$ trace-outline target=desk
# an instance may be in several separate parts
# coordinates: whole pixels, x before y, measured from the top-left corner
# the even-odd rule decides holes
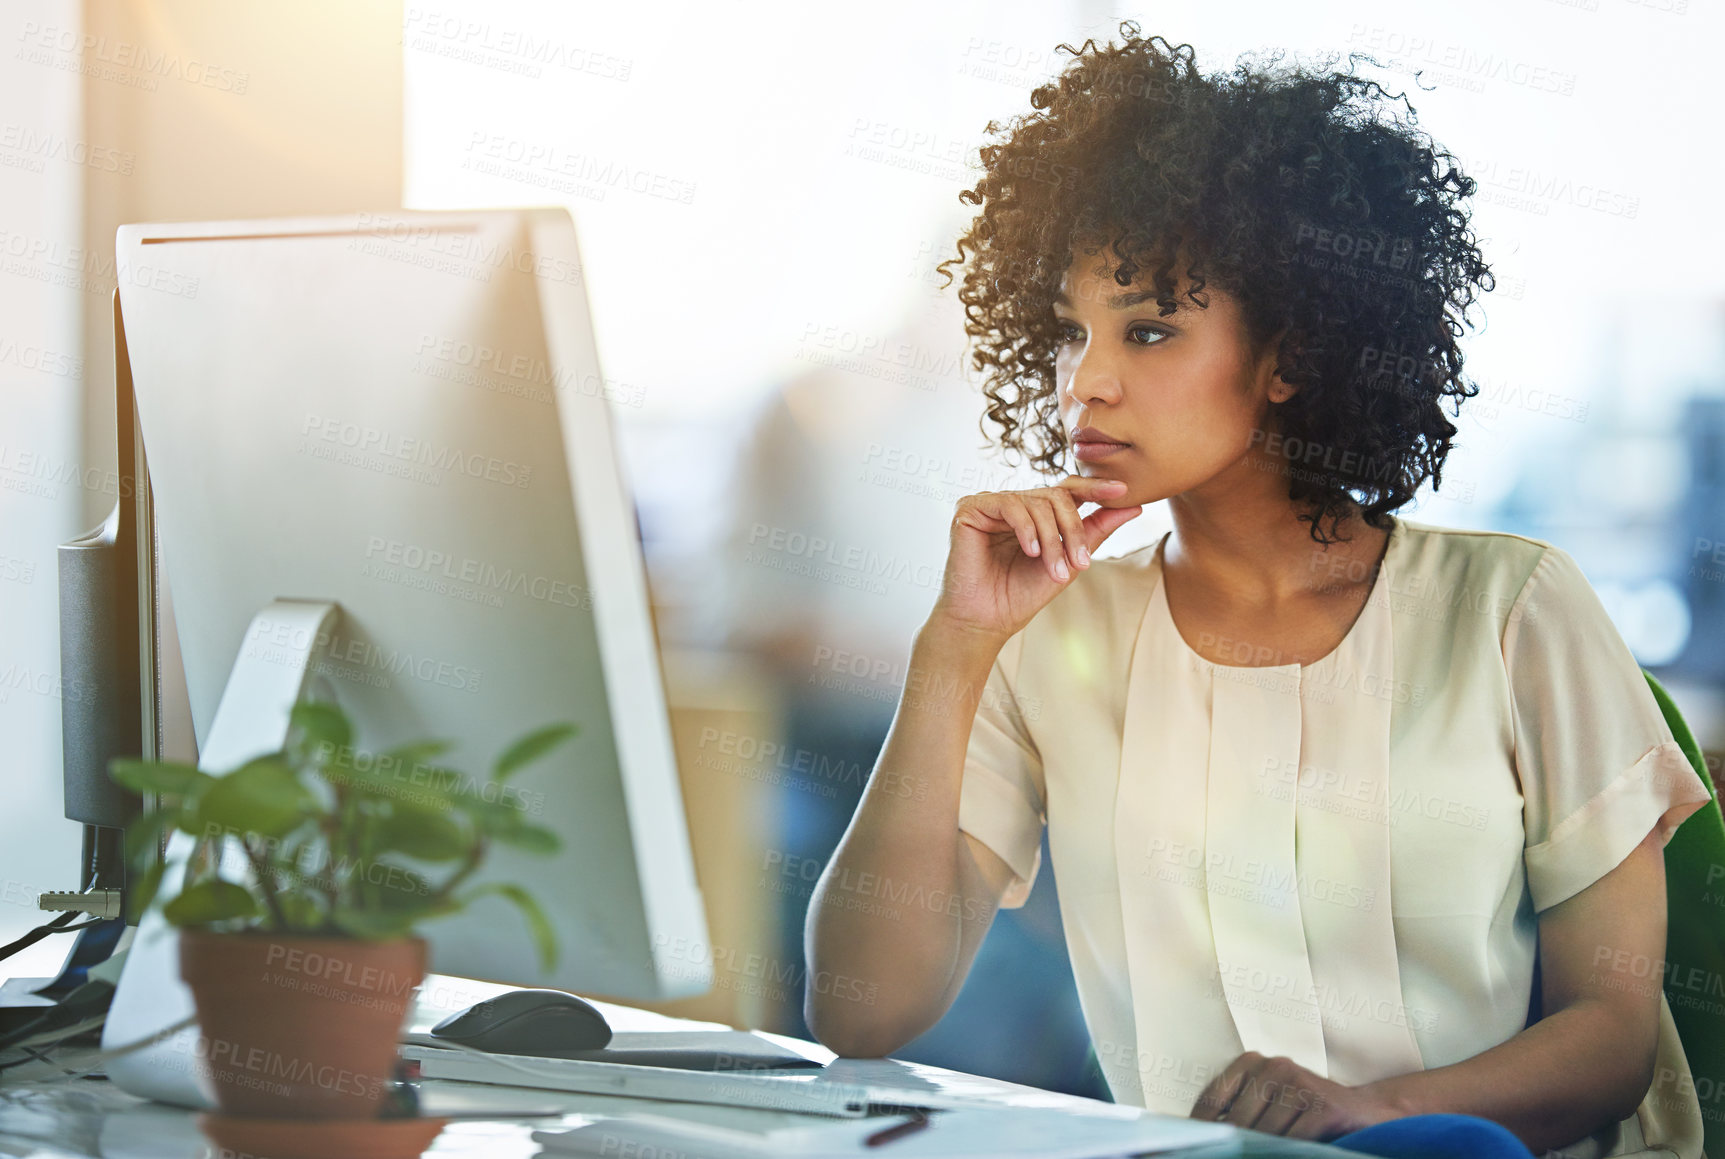
[[[41,1159],[197,1159],[214,1153],[196,1129],[192,1112],[139,1100],[100,1080],[50,1082],[20,1079],[0,1084],[0,1153]],[[496,1102],[501,1095],[527,1106],[556,1105],[564,1117],[523,1119],[500,1112],[494,1119],[452,1121],[426,1155],[451,1159],[521,1159],[542,1154],[529,1132],[561,1126],[572,1128],[589,1121],[581,1115],[613,1115],[645,1110],[664,1115],[691,1114],[692,1105],[455,1084],[426,1084],[446,1091],[477,1092]],[[1186,1159],[1361,1159],[1357,1152],[1243,1131],[1238,1142],[1172,1152]],[[764,1129],[786,1121],[779,1113],[726,1107],[700,1107],[702,1121]]]
[[[137,1099],[98,1079],[51,1081],[40,1066],[12,1071],[19,1077],[0,1083],[0,1154],[39,1159],[199,1159],[215,1154],[196,1129],[193,1112]],[[694,1117],[716,1124],[763,1129],[786,1124],[790,1118],[778,1112],[459,1084],[426,1082],[424,1096],[434,1109],[451,1101],[478,1098],[497,1110],[494,1118],[452,1121],[426,1155],[450,1159],[523,1159],[543,1153],[530,1137],[532,1130],[584,1125],[587,1115],[627,1115],[633,1111]],[[1189,1149],[1175,1153],[1184,1159],[1361,1159],[1356,1152],[1242,1130],[1238,1142]],[[924,1076],[949,1075],[969,1089],[995,1081],[919,1066]],[[559,1118],[511,1118],[507,1107],[559,1109]],[[76,1067],[80,1052],[62,1051],[60,1057]],[[1016,1093],[1027,1089],[1003,1082],[1000,1086]]]
[[[0,1072],[0,1155],[58,1159],[219,1159],[195,1126],[195,1112],[137,1098],[100,1079],[68,1079],[46,1064],[36,1063]],[[779,1111],[431,1080],[421,1083],[421,1101],[430,1116],[483,1110],[484,1117],[452,1120],[427,1155],[479,1159],[523,1159],[543,1153],[530,1136],[533,1130],[580,1127],[592,1118],[650,1113],[742,1129],[765,1130],[808,1121],[808,1117]],[[1077,1113],[1099,1104],[1084,1098],[941,1068],[889,1059],[838,1059],[820,1044],[769,1033],[769,1039],[828,1065],[837,1080],[983,1098],[1005,1104],[1061,1108]],[[1360,1159],[1356,1152],[1241,1130],[1236,1141],[1166,1153],[1190,1159]],[[428,1026],[449,1012],[508,988],[432,974],[418,995],[409,1030]],[[593,1000],[616,1032],[731,1029],[723,1024],[675,1018],[656,1012]],[[74,1071],[94,1064],[95,1046],[56,1050],[53,1059]],[[524,1113],[548,1111],[556,1115],[524,1117]]]

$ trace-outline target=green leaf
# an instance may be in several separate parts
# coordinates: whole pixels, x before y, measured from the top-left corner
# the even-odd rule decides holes
[[[343,711],[334,703],[309,701],[296,704],[290,712],[290,724],[300,732],[308,752],[315,752],[321,746],[328,746],[331,756],[351,746],[352,727]]]
[[[333,924],[353,936],[371,939],[385,939],[410,935],[421,922],[455,912],[459,905],[447,899],[438,900],[423,877],[401,867],[389,867],[397,871],[391,875],[391,884],[385,884],[378,891],[377,904],[369,906],[342,905],[332,915]],[[423,888],[402,888],[403,881],[410,881]]]
[[[368,761],[363,769],[347,763],[324,770],[322,776],[329,783],[343,787],[352,795],[379,801],[403,801],[428,807],[446,808],[460,804],[460,786],[471,779],[456,770],[422,763],[396,764],[378,758]]]
[[[164,796],[194,799],[216,779],[192,766],[175,762],[156,762],[133,759],[118,758],[109,763],[110,777],[123,787],[138,793],[154,793]]]
[[[216,780],[202,795],[197,806],[195,820],[196,832],[209,835],[216,831],[278,839],[293,831],[316,808],[317,802],[289,766],[274,755],[259,758]]]
[[[478,798],[473,790],[478,786],[477,780],[471,775],[449,766],[422,766],[425,774],[408,783],[401,791],[404,795],[426,794],[454,806],[460,806],[467,801]]]
[[[424,861],[439,862],[455,860],[466,854],[471,843],[464,829],[444,810],[405,801],[395,801],[388,814],[379,819],[373,831],[376,851],[381,852],[399,852]]]
[[[432,768],[430,762],[450,747],[450,742],[443,740],[427,740],[403,745],[375,755],[349,749],[342,752],[321,772],[324,780],[352,792],[371,797],[427,797],[442,798],[446,795],[427,785],[441,772],[446,779],[460,774]]]
[[[373,862],[368,879],[376,891],[379,908],[400,912],[417,909],[427,911],[432,908],[435,894],[428,880],[422,875],[406,867],[386,862]]]
[[[163,915],[172,924],[179,927],[204,925],[223,921],[258,917],[261,911],[251,892],[238,884],[218,879],[210,879],[190,885],[163,906]]]
[[[289,931],[310,933],[320,930],[324,924],[323,909],[314,895],[297,889],[278,890],[277,901]]]
[[[327,894],[347,878],[346,870],[333,864],[321,855],[321,846],[320,855],[308,871],[303,856],[283,854],[272,858],[269,867],[279,891],[292,892],[316,898],[321,909],[327,908]]]
[[[388,768],[398,767],[410,774],[415,765],[428,764],[451,748],[451,741],[433,739],[401,745],[386,751],[378,757],[378,763]]]
[[[536,826],[527,821],[525,811],[498,801],[486,801],[481,795],[457,801],[457,806],[470,817],[476,829],[487,837],[509,844],[519,844],[522,848],[536,849],[544,847],[544,840],[531,831],[541,831],[542,827]],[[513,835],[524,833],[519,842],[512,840]],[[561,843],[550,847],[549,851],[555,852]]]
[[[380,771],[375,761],[370,761],[359,767],[350,752],[346,758],[339,757],[319,768],[319,775],[325,782],[333,786],[351,791],[364,792],[389,781],[388,775]]]
[[[552,829],[529,823],[522,823],[515,826],[506,826],[492,831],[491,835],[497,842],[521,849],[526,852],[542,855],[553,855],[563,847],[560,837]]]
[[[525,766],[540,759],[566,740],[578,733],[578,727],[571,723],[561,723],[542,728],[523,737],[510,746],[497,760],[493,773],[494,779],[501,782]]]
[[[512,883],[488,883],[472,890],[459,900],[462,906],[470,905],[474,901],[489,894],[500,895],[512,902],[523,915],[536,946],[543,971],[550,971],[558,960],[559,952],[554,931],[549,920],[540,906],[522,886]]]
[[[419,916],[411,911],[378,911],[345,906],[338,907],[332,916],[332,923],[343,932],[353,937],[366,940],[385,940],[408,936]]]

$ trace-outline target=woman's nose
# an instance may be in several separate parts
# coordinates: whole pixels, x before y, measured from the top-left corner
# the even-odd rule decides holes
[[[1071,402],[1078,405],[1118,402],[1122,394],[1118,369],[1110,364],[1104,355],[1088,345],[1071,366],[1065,387],[1065,393]]]

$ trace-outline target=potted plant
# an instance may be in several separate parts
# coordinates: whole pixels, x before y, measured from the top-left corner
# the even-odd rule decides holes
[[[541,908],[520,884],[471,882],[490,850],[500,844],[544,854],[557,851],[560,840],[493,789],[576,733],[575,725],[561,724],[535,731],[508,747],[493,765],[490,786],[436,763],[448,743],[424,740],[375,755],[355,749],[350,721],[335,704],[308,702],[294,708],[285,747],[219,776],[172,762],[114,761],[110,774],[122,785],[160,800],[127,831],[126,848],[135,865],[134,916],[155,903],[180,934],[181,975],[193,993],[201,1029],[200,1069],[224,1115],[304,1119],[378,1119],[391,1086],[398,1035],[428,965],[420,923],[459,911],[481,897],[498,894],[520,909],[547,969],[558,956],[554,935]],[[151,855],[163,836],[177,830],[195,839],[182,881],[172,897],[159,897],[164,865]]]

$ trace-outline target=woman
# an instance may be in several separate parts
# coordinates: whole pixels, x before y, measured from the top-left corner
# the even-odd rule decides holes
[[[960,295],[1001,442],[1057,475],[1073,450],[1078,472],[1040,489],[971,495],[957,503],[944,589],[913,647],[909,681],[873,777],[813,899],[806,934],[811,968],[866,980],[872,1003],[810,991],[808,1025],[841,1055],[886,1055],[937,1022],[959,990],[996,907],[1022,905],[1038,870],[1045,822],[1079,994],[1105,1076],[1119,1102],[1392,1154],[1416,1131],[1452,1131],[1450,1153],[1699,1156],[1701,1115],[1659,982],[1665,931],[1663,844],[1709,796],[1673,739],[1638,668],[1573,559],[1525,536],[1453,530],[1395,518],[1428,477],[1436,486],[1455,431],[1439,404],[1477,392],[1461,378],[1460,319],[1490,279],[1461,206],[1474,184],[1367,80],[1292,67],[1201,76],[1189,45],[1176,48],[1125,23],[1123,46],[1087,44],[983,158]],[[1148,503],[1167,498],[1174,528],[1157,545],[1104,561],[1089,554]]]

